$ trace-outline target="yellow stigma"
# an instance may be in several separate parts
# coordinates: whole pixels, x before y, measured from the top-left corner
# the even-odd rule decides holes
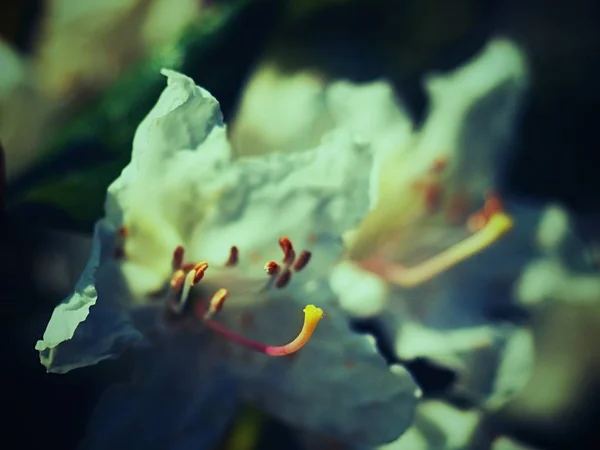
[[[266,353],[272,356],[284,356],[296,352],[306,344],[310,339],[318,323],[324,316],[323,310],[313,305],[307,305],[303,311],[305,316],[304,319],[304,323],[302,329],[297,337],[291,342],[289,344],[277,347],[268,347]]]
[[[303,311],[305,315],[305,321],[309,323],[314,323],[314,327],[324,316],[324,313],[322,309],[317,307],[314,305],[307,305]]]

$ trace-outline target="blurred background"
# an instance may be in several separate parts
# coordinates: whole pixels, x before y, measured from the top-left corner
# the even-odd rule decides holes
[[[296,73],[310,73],[311,78],[300,89],[311,89],[312,80],[343,78],[358,81],[389,79],[417,124],[423,120],[428,101],[421,82],[424,73],[454,69],[475,55],[493,35],[509,36],[523,48],[531,64],[531,81],[513,154],[502,178],[506,191],[521,198],[562,203],[578,217],[578,231],[597,257],[600,234],[600,187],[597,112],[600,101],[600,5],[595,0],[396,0],[230,0],[4,0],[0,6],[0,140],[3,151],[1,287],[4,353],[4,447],[41,448],[75,449],[94,404],[105,387],[127,377],[132,365],[129,356],[63,375],[46,374],[34,349],[56,304],[70,291],[89,255],[80,249],[88,245],[93,222],[101,216],[106,188],[129,161],[133,133],[165,85],[159,70],[165,66],[187,74],[219,100],[234,143],[242,143],[249,155],[278,146],[278,137],[253,139],[253,120],[263,120],[248,104],[270,105],[269,92],[284,92],[285,81]],[[534,327],[547,359],[569,368],[569,395],[560,418],[530,413],[527,393],[492,418],[502,432],[538,448],[600,448],[598,435],[600,388],[600,316],[596,305],[581,307],[566,305],[553,310]],[[254,412],[243,412],[222,444],[224,449],[293,448],[284,425]],[[302,94],[285,91],[296,114],[302,115]],[[260,96],[250,103],[249,95]]]

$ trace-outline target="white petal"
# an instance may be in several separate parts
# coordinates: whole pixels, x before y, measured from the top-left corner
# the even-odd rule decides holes
[[[51,372],[64,373],[76,368],[95,364],[105,359],[118,357],[126,348],[142,340],[142,335],[134,328],[120,303],[124,301],[127,294],[119,280],[114,274],[110,265],[101,266],[102,254],[101,225],[97,225],[94,235],[92,255],[73,293],[55,308],[42,340],[38,341],[35,348],[39,351],[42,364]]]
[[[338,297],[340,305],[350,316],[363,318],[377,315],[382,311],[385,306],[389,296],[388,288],[384,280],[373,274],[361,269],[347,260],[336,265],[330,279],[331,288]]]
[[[162,169],[161,165],[168,157],[181,150],[196,148],[205,140],[215,127],[223,127],[222,116],[218,101],[207,91],[195,85],[192,79],[175,71],[163,69],[162,74],[168,77],[168,85],[161,95],[157,103],[139,126],[134,137],[132,157],[132,162],[140,169],[158,172]]]
[[[238,406],[237,399],[236,383],[219,368],[218,361],[203,340],[204,336],[183,334],[166,339],[146,351],[136,353],[136,372],[131,382],[110,387],[102,396],[92,415],[84,438],[79,447],[83,450],[102,450],[108,448],[116,450],[184,450],[195,448],[213,448],[229,425],[230,421]]]
[[[420,391],[407,371],[400,366],[389,367],[371,343],[351,330],[347,321],[337,308],[323,297],[328,290],[324,286],[321,293],[308,300],[324,307],[326,316],[319,324],[311,340],[297,353],[288,357],[272,357],[231,345],[229,349],[231,361],[230,367],[244,382],[244,391],[246,398],[272,414],[298,427],[316,431],[358,444],[381,444],[396,439],[411,423]],[[297,297],[275,299],[258,311],[247,311],[229,315],[223,310],[223,318],[230,327],[251,338],[274,345],[281,345],[291,341],[300,330],[302,323],[302,306],[301,292]],[[253,315],[251,321],[246,317],[249,313]]]
[[[318,263],[317,258],[324,258],[328,265],[332,262],[326,253],[317,249],[321,245],[330,245],[334,240],[340,247],[342,234],[357,225],[368,209],[370,203],[368,193],[372,167],[372,155],[369,149],[356,145],[343,133],[336,133],[325,140],[317,149],[289,154],[278,154],[242,159],[231,170],[236,176],[236,183],[225,190],[217,206],[218,210],[204,222],[198,225],[194,237],[194,245],[191,250],[196,257],[211,260],[225,260],[230,245],[238,245],[241,260],[251,253],[260,261],[281,259],[281,253],[276,244],[278,238],[283,235],[288,236],[298,251],[304,249],[312,250],[315,259],[308,267],[321,267],[326,263]],[[204,180],[205,187],[210,190],[210,180]]]

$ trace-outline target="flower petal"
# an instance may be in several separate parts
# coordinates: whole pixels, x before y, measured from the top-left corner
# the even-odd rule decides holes
[[[199,227],[192,252],[209,260],[222,259],[228,254],[230,244],[234,244],[239,247],[242,263],[245,255],[254,254],[262,261],[272,259],[279,260],[282,254],[275,243],[282,234],[290,238],[296,249],[310,249],[316,259],[308,266],[322,265],[314,262],[332,253],[316,250],[321,243],[325,248],[337,242],[337,249],[333,252],[336,258],[341,252],[341,235],[357,225],[368,209],[370,203],[368,193],[372,164],[371,150],[354,142],[343,131],[328,136],[319,147],[313,150],[288,154],[274,154],[240,160],[231,170],[237,171],[236,182],[225,191],[218,204],[218,210]],[[334,259],[326,257],[329,265]]]
[[[231,328],[237,327],[244,334],[254,339],[276,345],[291,340],[300,328],[302,316],[299,298],[304,296],[325,308],[325,317],[317,327],[310,341],[296,354],[286,357],[275,358],[234,346],[229,346],[230,369],[244,381],[243,390],[246,399],[256,403],[267,411],[299,427],[319,431],[350,442],[374,445],[394,440],[410,425],[420,391],[407,371],[401,366],[389,367],[377,350],[373,340],[352,331],[346,318],[328,297],[332,295],[325,284],[316,291],[314,284],[308,283],[301,292],[298,288],[294,298],[282,296],[257,311],[246,310],[234,313],[222,311],[223,318]]]
[[[123,450],[183,450],[214,447],[225,430],[237,408],[236,383],[215,364],[216,359],[202,342],[205,336],[183,334],[162,340],[150,349],[136,353],[136,373],[130,383],[111,387],[104,393],[95,409],[80,448],[84,450],[106,449]]]
[[[215,126],[223,126],[223,120],[218,101],[207,91],[195,85],[191,78],[171,70],[164,69],[160,72],[168,78],[167,86],[159,98],[156,104],[139,126],[134,137],[132,159],[139,168],[147,166],[158,171],[162,162],[174,153],[183,150],[197,148],[208,136]]]
[[[119,304],[127,293],[119,283],[109,265],[102,267],[100,262],[104,259],[102,245],[107,243],[103,236],[102,224],[98,224],[94,232],[92,255],[73,293],[55,308],[42,340],[38,341],[35,348],[40,352],[40,360],[49,372],[64,373],[76,368],[92,365],[106,359],[118,357],[126,348],[142,341],[142,335],[131,323],[130,319]]]

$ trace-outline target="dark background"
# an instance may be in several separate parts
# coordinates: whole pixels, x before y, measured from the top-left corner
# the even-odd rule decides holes
[[[455,1],[438,0],[385,2],[373,0],[323,9],[318,15],[283,22],[281,5],[273,1],[258,2],[247,8],[226,30],[218,46],[202,56],[211,63],[211,72],[199,67],[192,55],[184,61],[186,72],[220,99],[226,118],[232,115],[245,79],[258,59],[267,51],[277,55],[291,68],[307,59],[332,74],[338,73],[364,80],[385,76],[393,80],[400,95],[406,99],[418,120],[426,109],[426,99],[419,81],[424,72],[434,69],[447,70],[463,62],[480,49],[491,35],[502,34],[515,38],[526,50],[532,64],[532,88],[526,103],[516,153],[505,175],[505,189],[526,198],[559,201],[585,218],[581,228],[591,236],[600,234],[599,118],[600,76],[599,2],[592,0],[548,1],[541,0]],[[2,301],[3,363],[2,374],[4,430],[1,447],[70,449],[80,439],[89,413],[103,389],[114,381],[126,378],[131,365],[129,356],[64,375],[46,375],[33,348],[60,296],[50,296],[34,283],[35,258],[48,247],[47,227],[60,228],[65,220],[60,213],[42,205],[23,205],[5,212],[0,235],[0,297]],[[34,47],[36,26],[44,12],[44,2],[31,0],[3,1],[0,6],[0,35],[26,53]],[[582,443],[593,437],[594,410],[585,414],[591,425],[577,429],[582,423],[562,424],[562,438],[545,429],[515,429],[533,443],[568,449],[569,436],[578,435]],[[93,139],[72,144],[75,148],[85,147],[90,158],[97,158],[104,148]],[[30,171],[57,170],[64,161],[49,161]],[[474,14],[469,26],[460,26],[464,7]],[[30,173],[10,185],[8,192],[23,183]],[[133,114],[131,121],[136,124],[140,119]]]

